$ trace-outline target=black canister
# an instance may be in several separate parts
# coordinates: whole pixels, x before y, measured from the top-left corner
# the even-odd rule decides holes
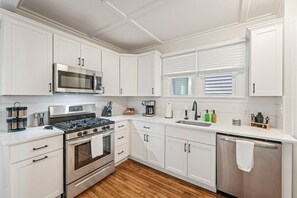
[[[264,118],[261,112],[258,112],[257,116],[256,117],[256,122],[259,123],[263,123],[264,119]]]

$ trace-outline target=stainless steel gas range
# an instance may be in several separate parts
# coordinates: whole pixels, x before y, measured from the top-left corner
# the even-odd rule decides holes
[[[72,198],[84,191],[104,178],[114,172],[114,122],[107,119],[96,118],[96,107],[93,103],[89,105],[61,106],[49,106],[49,123],[54,126],[64,131],[65,131],[64,138],[64,158],[65,190],[67,198]],[[99,135],[102,134],[103,146],[103,154],[99,156],[92,158],[91,141],[93,136]]]

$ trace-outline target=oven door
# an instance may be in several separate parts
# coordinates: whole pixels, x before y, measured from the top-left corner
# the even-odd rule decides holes
[[[102,86],[101,82],[102,80],[102,76],[101,72],[99,72],[91,70],[59,64],[54,64],[54,91],[57,93],[61,92],[64,93],[64,92],[69,93],[88,93],[101,94],[102,92]]]
[[[110,131],[103,134],[103,155],[93,158],[91,154],[91,136],[81,138],[74,140],[66,141],[66,184],[69,184],[78,179],[108,163],[114,160],[114,131]]]

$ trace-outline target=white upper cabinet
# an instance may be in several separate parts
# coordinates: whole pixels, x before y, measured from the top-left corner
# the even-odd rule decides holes
[[[120,95],[123,96],[137,96],[137,57],[135,56],[121,56],[120,59]]]
[[[120,75],[119,70],[119,55],[116,54],[111,52],[106,51],[102,51],[102,71],[103,75],[102,79],[103,93],[104,96],[119,96],[120,91],[119,84],[119,79]]]
[[[283,96],[282,86],[283,88],[283,72],[283,24],[280,22],[261,27],[251,28],[249,32],[250,40],[249,46],[250,48],[250,84],[249,82],[250,90],[250,96]]]
[[[73,39],[69,37],[67,38],[63,36],[57,35],[55,33],[54,38],[54,63],[58,63],[67,65],[72,66],[76,66],[90,70],[101,71],[101,50],[98,46],[81,41],[78,39]]]
[[[138,96],[161,96],[161,55],[159,52],[155,51],[139,55],[138,60]]]
[[[4,16],[2,20],[1,31],[1,52],[2,84],[2,95],[52,95],[52,34],[33,24],[27,22]]]

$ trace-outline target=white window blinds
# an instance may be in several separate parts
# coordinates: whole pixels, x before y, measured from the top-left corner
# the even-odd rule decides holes
[[[177,95],[182,96],[189,95],[189,77],[181,77],[177,78],[172,78],[172,93],[173,95]]]
[[[233,75],[231,74],[213,74],[211,75],[205,75],[204,78],[204,94],[207,95],[231,95],[233,92],[233,79],[232,81]]]
[[[245,42],[241,43],[211,49],[207,50],[203,50],[198,52],[198,59],[199,71],[203,71],[219,69],[225,69],[240,68],[245,66]]]
[[[190,52],[192,53],[183,54],[171,57],[167,57],[163,58],[163,75],[177,74],[182,73],[188,73],[195,72],[196,70],[196,52]]]

